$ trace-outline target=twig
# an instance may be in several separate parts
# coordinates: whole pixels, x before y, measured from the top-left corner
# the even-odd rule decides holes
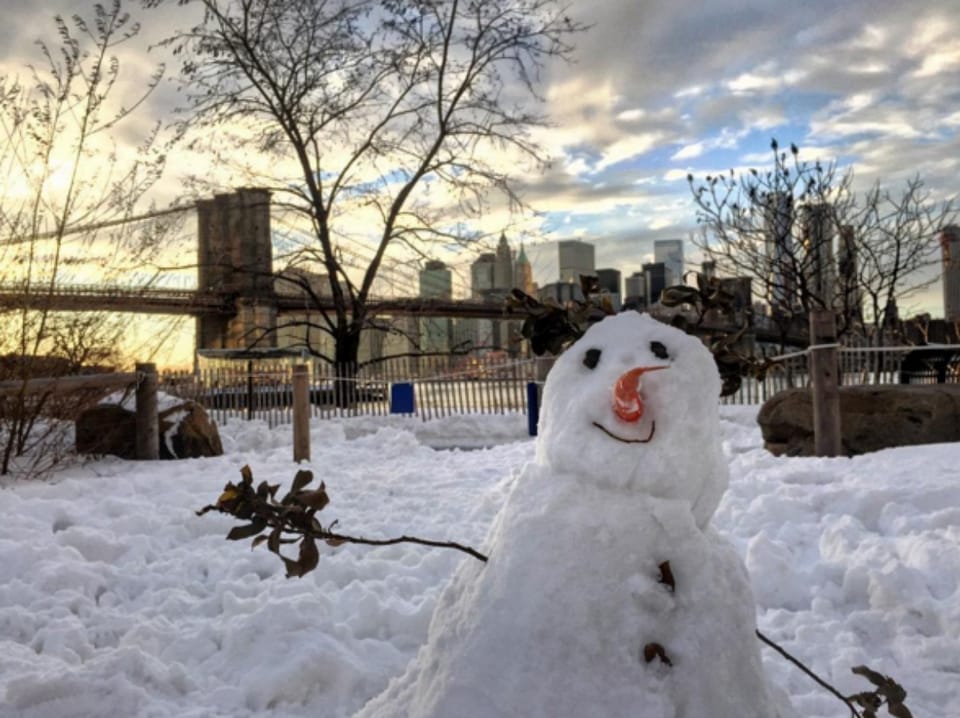
[[[369,539],[361,537],[356,537],[327,532],[315,537],[349,543],[378,546],[391,545],[402,543],[413,543],[432,547],[451,548],[461,551],[483,562],[487,562],[488,557],[469,546],[454,542],[444,542],[425,539],[409,536],[405,536],[389,539]]]
[[[756,634],[761,641],[779,653],[817,683],[844,703],[849,709],[855,718],[863,718],[861,714],[851,702],[831,685],[817,675],[798,659],[791,655],[786,650],[763,634],[757,629]]]

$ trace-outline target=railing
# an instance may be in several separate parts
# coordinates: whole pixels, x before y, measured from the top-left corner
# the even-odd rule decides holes
[[[874,347],[842,347],[838,349],[841,386],[867,385],[960,383],[960,345],[929,345],[924,346]],[[787,355],[772,365],[762,378],[744,377],[737,393],[722,399],[723,404],[761,404],[780,391],[792,388],[804,388],[809,385],[808,354],[804,351]],[[952,360],[954,355],[958,357],[957,361]]]
[[[321,418],[391,414],[391,387],[397,384],[413,384],[414,415],[424,420],[468,413],[528,413],[526,385],[537,378],[536,360],[467,363],[446,357],[386,362],[359,370],[352,382],[338,384],[350,400],[338,407],[336,373],[330,365],[317,364],[311,368],[309,391],[311,417]],[[258,418],[273,426],[292,422],[293,388],[291,364],[258,362],[247,366],[226,365],[208,367],[196,373],[166,374],[161,379],[161,390],[199,402],[219,422]],[[842,347],[839,351],[841,385],[960,382],[960,358],[956,365],[950,360],[956,350],[960,357],[960,347]],[[738,391],[720,401],[725,404],[761,404],[782,390],[809,386],[808,357],[806,351],[787,355],[772,364],[761,378],[744,377]]]
[[[526,413],[526,384],[536,378],[536,360],[487,362],[456,360],[446,357],[430,357],[416,360],[390,361],[359,369],[350,382],[337,381],[335,367],[318,363],[312,367],[308,390],[311,416],[321,418],[391,414],[391,387],[397,384],[412,384],[414,397],[414,414],[424,420],[466,413]],[[257,362],[242,366],[230,365],[211,366],[194,373],[166,373],[161,378],[161,390],[199,403],[220,423],[243,419],[263,419],[271,426],[291,423],[293,410],[293,366],[285,363]],[[348,401],[337,402],[338,393]]]

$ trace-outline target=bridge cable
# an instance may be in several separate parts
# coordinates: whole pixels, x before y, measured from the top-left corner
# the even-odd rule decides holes
[[[4,246],[25,243],[38,240],[55,238],[73,234],[83,233],[141,221],[192,210],[196,208],[195,204],[175,205],[167,208],[138,215],[95,223],[87,225],[83,225],[45,232],[26,237],[8,237],[0,240],[0,245]]]

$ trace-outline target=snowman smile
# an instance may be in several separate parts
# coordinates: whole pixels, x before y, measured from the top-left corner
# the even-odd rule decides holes
[[[615,440],[625,443],[647,443],[651,441],[655,432],[655,422],[651,422],[651,427],[648,436],[644,439],[630,439],[621,437],[613,433],[601,424],[597,422],[593,422],[593,425]]]

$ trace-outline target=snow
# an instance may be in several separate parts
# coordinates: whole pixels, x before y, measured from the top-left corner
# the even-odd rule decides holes
[[[211,459],[141,463],[108,458],[64,468],[48,481],[12,482],[0,489],[0,713],[3,718],[78,718],[98,716],[352,716],[403,672],[425,642],[437,600],[456,571],[478,563],[456,552],[405,545],[377,548],[354,546],[324,547],[319,569],[302,579],[285,579],[281,563],[264,549],[223,540],[233,521],[214,514],[194,515],[249,463],[257,480],[290,482],[298,467],[292,461],[291,430],[255,422],[231,422],[221,429],[226,455]],[[960,449],[955,443],[900,448],[849,459],[776,458],[762,450],[753,407],[720,407],[720,430],[731,483],[709,525],[731,542],[749,570],[760,629],[847,694],[870,687],[849,668],[864,663],[897,679],[908,691],[907,704],[918,718],[960,715]],[[481,545],[521,471],[536,455],[522,416],[481,416],[426,422],[386,417],[313,422],[311,469],[326,482],[332,503],[322,512],[346,531],[375,537],[411,534]],[[763,664],[772,682],[786,690],[798,714],[812,718],[845,715],[844,706],[774,652],[763,648]],[[435,450],[430,445],[475,445],[487,437],[500,445],[477,451]]]

